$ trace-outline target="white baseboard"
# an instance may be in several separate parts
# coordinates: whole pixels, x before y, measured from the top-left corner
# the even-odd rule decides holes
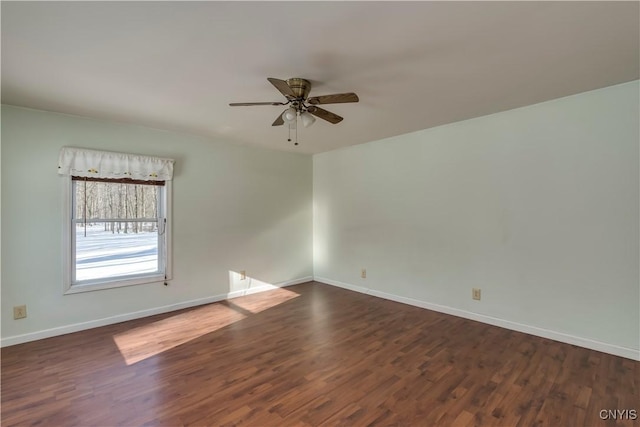
[[[249,295],[257,293],[280,288],[294,285],[308,282],[313,280],[313,276],[308,276],[303,278],[287,281],[275,284],[271,284],[263,282],[258,281],[254,279],[250,279],[249,287],[245,289],[232,292],[228,294],[226,299],[234,298],[240,296]],[[253,282],[256,282],[257,286],[253,286]]]
[[[350,284],[334,280],[322,277],[314,277],[314,281],[315,281],[334,286],[343,288],[349,290],[365,294],[370,294],[370,289],[363,287]]]
[[[96,320],[68,325],[25,334],[2,338],[0,341],[0,347],[4,347],[52,337],[113,324],[160,314],[234,298],[242,296],[312,281],[313,277],[309,276],[302,278],[283,282],[275,284],[263,284],[254,288],[246,289],[178,303],[135,312],[122,314]]]
[[[357,292],[389,300],[460,317],[532,335],[611,354],[634,360],[640,361],[640,351],[635,349],[615,345],[546,329],[485,315],[419,300],[400,296],[342,282],[322,277],[314,277],[315,281]]]

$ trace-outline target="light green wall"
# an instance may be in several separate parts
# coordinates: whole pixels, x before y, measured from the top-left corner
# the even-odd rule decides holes
[[[312,156],[252,148],[191,136],[46,112],[2,106],[2,339],[10,337],[162,307],[224,294],[230,291],[229,271],[246,270],[248,275],[263,282],[274,284],[312,276]],[[56,174],[59,149],[65,145],[174,158],[176,162],[173,186],[173,280],[167,288],[159,283],[63,296],[62,291],[62,179]],[[12,306],[27,303],[28,318],[13,321]]]
[[[314,272],[317,278],[371,292],[441,306],[451,312],[526,330],[585,343],[593,340],[610,348],[621,347],[619,354],[637,355],[640,344],[639,241],[639,89],[637,81],[496,114],[330,152],[314,156]],[[482,301],[471,300],[471,288],[482,288]],[[361,268],[367,268],[367,279],[360,278]]]

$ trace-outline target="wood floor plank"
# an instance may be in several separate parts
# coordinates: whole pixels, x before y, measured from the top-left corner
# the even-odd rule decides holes
[[[640,420],[601,420],[600,410],[635,410],[640,413],[640,363],[631,360],[340,289],[312,282],[277,290],[1,349],[1,422],[2,426],[43,425],[78,426],[118,425],[137,426],[191,426],[214,425],[245,426],[491,426],[640,425]]]

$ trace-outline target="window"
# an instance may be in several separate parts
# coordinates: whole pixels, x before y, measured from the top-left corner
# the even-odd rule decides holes
[[[170,235],[171,227],[170,214],[171,180],[162,180],[156,169],[140,171],[138,166],[131,173],[132,163],[127,161],[119,168],[115,168],[103,158],[113,159],[115,153],[95,152],[88,150],[79,149],[84,161],[87,153],[95,158],[90,163],[97,166],[87,168],[86,164],[78,165],[77,154],[74,161],[68,162],[78,167],[58,167],[64,171],[70,170],[65,180],[65,293],[73,293],[170,280]],[[100,177],[100,170],[107,170],[110,177]],[[139,160],[141,156],[121,155],[125,158]],[[152,179],[135,179],[128,176],[140,177]],[[150,164],[144,164],[142,169],[148,169]],[[61,152],[61,166],[65,163]],[[157,160],[153,158],[141,157],[145,160]],[[122,175],[127,177],[112,177]]]
[[[166,185],[161,181],[146,182],[142,181],[97,179],[77,177],[72,177],[71,258],[71,286],[90,285],[105,282],[155,278],[155,280],[164,280],[166,260],[166,217],[165,213]]]

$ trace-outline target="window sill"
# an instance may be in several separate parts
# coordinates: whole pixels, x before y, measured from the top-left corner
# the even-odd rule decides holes
[[[156,283],[162,283],[166,281],[165,275],[150,275],[148,276],[138,277],[126,279],[119,279],[89,282],[69,285],[64,293],[65,295],[86,292],[116,288],[136,285]]]

